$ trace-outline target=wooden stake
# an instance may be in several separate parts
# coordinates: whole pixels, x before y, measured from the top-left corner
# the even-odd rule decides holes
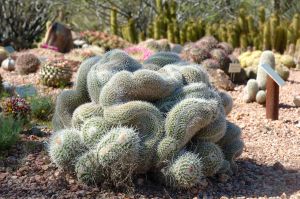
[[[279,87],[277,83],[268,75],[267,79],[266,92],[267,90],[266,97],[266,117],[267,119],[278,120],[279,110]]]

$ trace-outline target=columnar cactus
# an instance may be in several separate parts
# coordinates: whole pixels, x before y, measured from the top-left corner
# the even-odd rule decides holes
[[[197,184],[200,178],[206,176],[212,176],[217,173],[227,172],[234,163],[234,159],[238,156],[242,148],[238,142],[236,136],[228,136],[228,134],[236,131],[229,131],[226,116],[232,108],[232,99],[228,94],[215,90],[211,85],[206,71],[202,66],[182,61],[176,54],[163,52],[155,54],[145,61],[143,66],[121,50],[114,50],[105,54],[102,58],[92,58],[84,62],[80,67],[74,90],[63,91],[57,100],[57,106],[53,121],[59,131],[52,136],[49,145],[50,155],[54,163],[67,171],[75,172],[80,181],[89,184],[111,183],[115,186],[119,186],[124,179],[130,179],[137,174],[154,173],[163,178],[166,185],[178,188],[189,188]],[[239,146],[238,151],[234,148],[230,148],[232,142]]]

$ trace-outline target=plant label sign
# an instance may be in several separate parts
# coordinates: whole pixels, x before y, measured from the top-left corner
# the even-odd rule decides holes
[[[241,71],[241,65],[238,63],[230,63],[230,65],[228,71],[230,73],[240,73]]]
[[[15,50],[12,46],[7,46],[5,47],[4,47],[6,51],[10,54],[16,51]]]
[[[278,73],[275,72],[273,68],[272,68],[267,64],[262,64],[261,66],[264,71],[280,86],[282,86],[286,83],[285,82],[278,74]]]

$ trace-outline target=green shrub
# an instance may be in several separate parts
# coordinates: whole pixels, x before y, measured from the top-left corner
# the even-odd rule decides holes
[[[51,118],[54,108],[54,104],[51,98],[50,97],[42,96],[35,96],[37,97],[30,98],[29,102],[30,102],[32,118],[42,120],[48,120]]]
[[[1,115],[0,116],[0,150],[8,149],[9,148],[18,140],[20,131],[22,130],[22,127],[23,121],[19,120],[20,119],[15,119],[11,116],[5,117]]]

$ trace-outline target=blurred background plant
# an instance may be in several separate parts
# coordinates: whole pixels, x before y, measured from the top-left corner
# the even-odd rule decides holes
[[[269,18],[272,14],[276,13],[282,20],[282,24],[286,23],[286,20],[291,21],[295,14],[300,12],[300,0],[187,0],[183,1],[179,0],[137,0],[133,1],[127,0],[52,0],[26,0],[22,1],[14,0],[0,0],[0,16],[1,20],[0,25],[1,30],[0,37],[0,45],[12,44],[17,49],[30,47],[42,38],[41,37],[45,31],[47,22],[52,21],[57,21],[69,25],[73,31],[79,32],[89,30],[101,31],[120,36],[132,43],[136,43],[147,38],[168,38],[174,42],[179,43],[176,39],[176,35],[182,30],[186,32],[194,32],[193,27],[204,27],[206,23],[209,26],[205,28],[205,34],[209,34],[214,31],[216,27],[225,21],[238,21],[241,16],[241,8],[245,9],[247,19],[250,14],[256,27],[260,17],[260,7],[264,5],[265,19]],[[156,29],[161,29],[159,36]]]
[[[20,119],[16,119],[12,116],[4,116],[0,114],[0,150],[8,149],[9,148],[16,143],[16,142],[19,138],[19,134],[21,131],[23,127],[23,121]]]
[[[51,98],[52,97],[44,96],[36,96],[28,99],[29,103],[30,103],[31,111],[32,118],[37,120],[48,121],[52,118],[52,114],[54,109],[54,104]]]

